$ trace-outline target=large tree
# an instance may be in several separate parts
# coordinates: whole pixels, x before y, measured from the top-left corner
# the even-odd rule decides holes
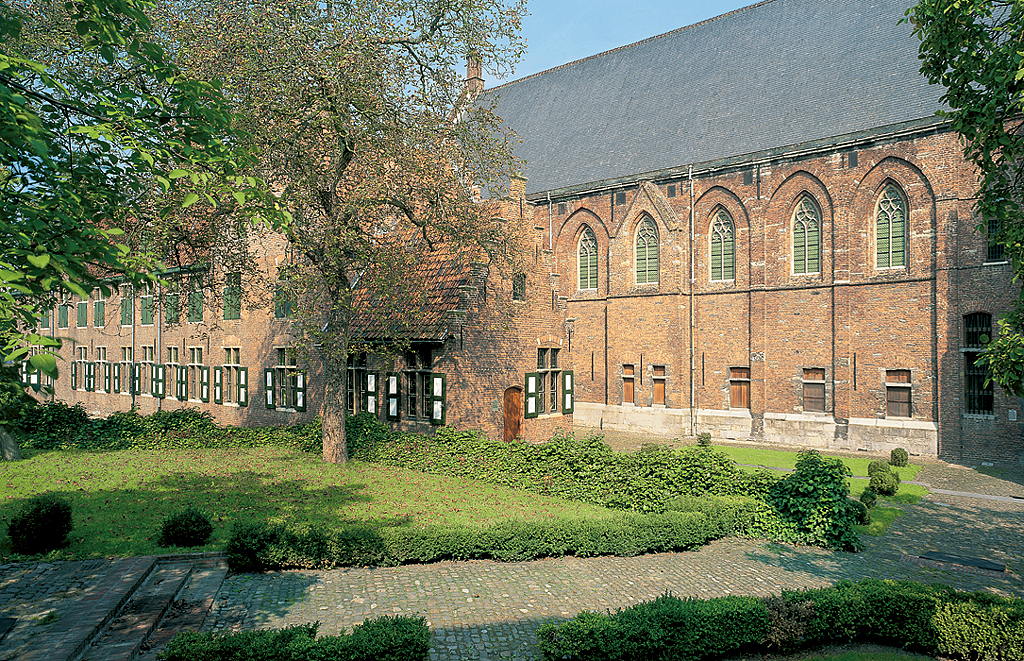
[[[183,207],[202,206],[264,213],[267,220],[279,225],[286,218],[265,186],[245,172],[255,161],[248,138],[233,126],[230,108],[217,84],[184,75],[162,47],[145,37],[152,27],[145,11],[153,6],[145,0],[79,0],[72,3],[18,0],[0,6],[0,280],[0,348],[4,360],[21,360],[34,344],[45,349],[29,358],[32,367],[57,377],[55,354],[61,340],[36,333],[39,316],[49,312],[59,299],[72,295],[87,297],[95,287],[108,292],[115,277],[126,283],[150,279],[160,270],[159,255],[148,247],[145,235]]]
[[[468,56],[491,71],[504,73],[524,48],[518,32],[524,9],[523,0],[289,0],[213,0],[203,3],[165,2],[158,15],[160,29],[183,67],[201,78],[221,80],[237,114],[240,128],[254,136],[260,156],[258,172],[293,215],[293,222],[280,229],[290,245],[290,259],[279,274],[297,309],[294,330],[297,342],[323,363],[325,382],[323,417],[324,459],[343,463],[347,456],[344,425],[347,359],[372,336],[400,341],[411,336],[429,307],[431,283],[425,274],[424,261],[445,261],[454,272],[472,262],[485,262],[492,272],[508,272],[519,256],[517,236],[495,218],[494,209],[478,200],[479,190],[488,189],[491,199],[501,195],[515,171],[510,140],[490,107],[469,95],[461,74]]]
[[[981,177],[975,205],[979,231],[1003,246],[1017,280],[1024,274],[1024,126],[1021,115],[1024,110],[1024,3],[1013,0],[922,0],[905,14],[921,41],[922,72],[930,82],[942,85],[946,90],[942,98],[950,109],[944,113],[964,140],[964,156],[977,167]],[[1010,393],[1024,397],[1024,301],[1023,297],[999,323],[1000,332],[982,353],[980,361],[990,368],[993,380]]]

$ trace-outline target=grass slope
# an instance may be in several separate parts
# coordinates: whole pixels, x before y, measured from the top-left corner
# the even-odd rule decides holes
[[[357,523],[378,526],[483,525],[511,518],[527,521],[611,518],[612,510],[463,479],[441,477],[398,468],[352,462],[344,467],[324,463],[318,456],[276,447],[224,450],[203,449],[168,451],[127,450],[110,452],[58,451],[37,453],[20,462],[0,462],[0,561],[13,560],[6,524],[28,498],[51,490],[72,501],[74,524],[70,546],[51,555],[54,560],[167,553],[157,545],[161,522],[169,515],[192,504],[213,517],[214,532],[209,544],[194,550],[222,550],[234,521],[284,521],[336,528]]]

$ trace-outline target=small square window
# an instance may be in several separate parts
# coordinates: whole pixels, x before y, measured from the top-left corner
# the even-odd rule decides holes
[[[625,192],[616,192],[615,195],[615,205],[624,205],[626,202],[626,196]]]
[[[676,186],[674,185],[668,185],[667,188],[667,197],[672,198],[676,197]]]
[[[743,174],[743,185],[753,185],[753,170],[746,170]]]
[[[564,203],[559,203],[558,206],[558,214],[561,215],[565,215],[566,211],[566,204]]]

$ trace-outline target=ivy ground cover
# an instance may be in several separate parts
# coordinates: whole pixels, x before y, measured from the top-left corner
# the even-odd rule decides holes
[[[193,550],[222,550],[235,522],[261,522],[307,524],[333,529],[354,525],[424,527],[434,525],[485,526],[508,518],[538,522],[565,519],[608,519],[615,513],[604,508],[461,478],[431,475],[401,468],[355,462],[342,466],[324,463],[317,455],[280,447],[166,450],[155,451],[135,449],[101,452],[77,450],[36,452],[21,462],[0,462],[0,562],[16,559],[12,556],[6,524],[27,499],[42,493],[57,492],[72,503],[74,524],[69,547],[53,553],[54,560],[167,553],[157,545],[162,519],[192,504],[212,517],[215,531],[208,545]]]

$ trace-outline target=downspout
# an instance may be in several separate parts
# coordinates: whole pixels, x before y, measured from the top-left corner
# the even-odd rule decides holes
[[[552,209],[552,204],[549,190],[547,193],[548,219],[549,219],[549,250],[553,250],[553,232]]]
[[[159,371],[162,358],[162,336],[163,314],[163,307],[162,286],[158,281],[157,288],[157,296],[160,303],[157,314],[157,344],[154,359],[154,369]],[[159,397],[157,404],[158,411],[162,410],[162,404],[166,395],[166,366],[163,367],[164,375],[164,382],[162,386],[164,397]]]
[[[695,298],[694,294],[695,278],[695,267],[693,250],[695,241],[694,219],[695,220],[693,180],[691,164],[688,169],[690,207],[689,220],[690,229],[689,244],[689,276],[690,280],[689,291],[689,355],[690,377],[690,437],[696,437],[695,407],[695,384],[694,311]]]
[[[132,298],[130,306],[131,316],[131,341],[132,353],[128,371],[130,399],[132,410],[137,406],[135,384],[137,376],[141,380],[141,375],[135,374],[135,365],[137,365],[136,342],[136,329],[134,303],[134,287],[129,288]]]

